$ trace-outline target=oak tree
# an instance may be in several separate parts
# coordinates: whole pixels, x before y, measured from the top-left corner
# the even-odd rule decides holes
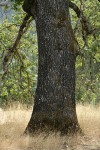
[[[79,48],[72,29],[70,16],[69,11],[69,0],[35,0],[33,1],[29,0],[25,0],[23,5],[23,9],[30,15],[34,17],[36,24],[37,33],[38,41],[38,72],[37,87],[35,95],[33,112],[30,120],[25,131],[27,133],[34,133],[38,131],[44,132],[55,131],[59,131],[64,134],[71,132],[75,132],[79,130],[79,126],[76,113],[75,94],[75,63]]]

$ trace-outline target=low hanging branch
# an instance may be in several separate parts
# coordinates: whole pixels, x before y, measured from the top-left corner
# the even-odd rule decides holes
[[[75,34],[78,27],[79,23],[81,23],[82,29],[82,36],[84,43],[83,49],[86,45],[87,48],[88,44],[88,40],[87,39],[88,35],[92,35],[95,39],[96,37],[96,31],[98,31],[98,29],[94,29],[87,18],[86,17],[83,13],[83,9],[82,11],[81,8],[80,8],[74,3],[70,1],[69,2],[69,7],[75,11],[77,15],[78,19],[79,18],[76,24],[74,31]],[[84,5],[83,2],[81,5],[85,6]],[[80,55],[83,56],[83,54]]]
[[[4,75],[2,76],[5,76],[6,75],[8,71],[8,67],[10,63],[11,59],[12,60],[14,53],[14,52],[18,52],[16,51],[21,39],[23,35],[27,30],[30,24],[33,19],[28,13],[23,20],[22,24],[21,25],[16,39],[12,47],[10,49],[9,47],[8,53],[4,56],[3,65]],[[80,20],[79,21],[81,22],[82,26],[82,33],[86,32],[85,33],[86,36],[90,34],[94,34],[94,30],[95,31],[92,27],[87,19],[84,15],[82,10],[80,10],[78,6],[74,3],[70,1],[69,2],[69,7],[75,11],[77,15],[77,16]],[[84,34],[83,36],[83,41],[84,39]]]
[[[12,47],[10,48],[9,49],[7,53],[4,57],[3,63],[3,67],[4,73],[2,78],[5,78],[3,77],[7,74],[8,70],[8,67],[13,57],[14,53],[15,52],[16,52],[18,46],[23,35],[27,30],[30,24],[33,19],[32,17],[31,19],[31,16],[27,14],[24,18],[19,30],[17,37]]]
[[[86,32],[86,35],[89,35],[94,33],[94,30],[90,24],[91,23],[87,20],[86,15],[85,17],[82,11],[83,10],[80,10],[78,6],[74,3],[70,1],[69,3],[69,7],[75,11],[77,15],[78,18],[80,18],[80,21],[82,25],[82,30]]]

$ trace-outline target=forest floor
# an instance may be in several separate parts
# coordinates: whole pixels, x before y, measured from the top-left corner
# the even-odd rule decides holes
[[[20,105],[16,107],[15,105],[9,108],[10,109],[4,110],[0,109],[0,150],[100,150],[100,106],[98,107],[94,107],[91,105],[77,105],[77,113],[79,122],[82,129],[85,135],[83,136],[78,135],[74,136],[68,136],[60,137],[59,133],[56,135],[49,135],[48,137],[44,138],[44,135],[39,135],[34,137],[34,138],[27,136],[26,137],[22,136],[21,135],[25,129],[26,126],[29,120],[31,115],[32,109],[27,109],[24,107]]]

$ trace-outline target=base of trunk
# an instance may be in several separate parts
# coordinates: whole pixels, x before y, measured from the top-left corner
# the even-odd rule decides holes
[[[52,133],[58,133],[58,132],[62,135],[72,134],[81,133],[83,132],[81,130],[78,123],[77,122],[73,122],[69,120],[71,119],[67,119],[67,122],[65,117],[65,119],[60,118],[52,119],[45,118],[43,119],[42,117],[42,120],[37,120],[37,119],[31,122],[31,119],[24,133],[27,134],[31,135],[43,133],[49,134]]]

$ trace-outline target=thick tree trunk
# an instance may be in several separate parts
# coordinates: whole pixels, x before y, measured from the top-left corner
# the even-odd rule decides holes
[[[75,97],[75,62],[76,58],[75,49],[76,51],[75,40],[74,35],[72,30],[70,18],[69,13],[69,4],[68,0],[65,4],[65,0],[37,0],[37,1],[35,5],[35,10],[34,12],[34,7],[31,8],[31,13],[35,12],[35,17],[38,39],[38,51],[39,55],[38,62],[38,74],[37,87],[35,96],[33,112],[25,132],[33,133],[39,131],[59,131],[62,133],[74,132],[78,130],[79,129],[76,112]]]

